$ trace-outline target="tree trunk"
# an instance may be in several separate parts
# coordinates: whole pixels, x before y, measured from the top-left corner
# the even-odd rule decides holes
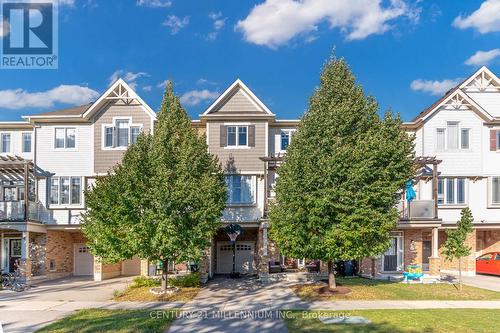
[[[167,289],[168,285],[168,260],[162,260],[162,267],[163,265],[161,280],[161,288],[164,292]]]
[[[462,257],[458,258],[459,274],[459,290],[462,291],[462,271],[461,264],[462,258],[460,258]]]
[[[328,285],[330,290],[332,290],[336,289],[336,284],[335,275],[334,264],[332,260],[328,261]]]

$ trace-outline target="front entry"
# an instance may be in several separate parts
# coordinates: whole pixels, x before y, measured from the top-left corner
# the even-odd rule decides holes
[[[253,266],[255,243],[243,241],[240,242],[236,241],[235,258],[235,266],[236,272],[243,274],[253,274]],[[233,256],[232,246],[230,242],[217,242],[217,274],[228,274],[232,272]]]
[[[403,259],[402,240],[402,236],[394,236],[396,237],[391,237],[390,242],[390,246],[388,250],[383,254],[382,259],[383,271],[390,272],[403,270]]]
[[[432,241],[428,240],[430,241],[423,241],[422,244],[422,270],[424,271],[428,271],[429,269],[429,257],[431,257],[432,253]]]
[[[5,238],[4,241],[3,248],[2,269],[11,273],[16,271],[17,266],[17,262],[21,259],[22,251],[21,253],[22,246],[22,242],[21,238]]]

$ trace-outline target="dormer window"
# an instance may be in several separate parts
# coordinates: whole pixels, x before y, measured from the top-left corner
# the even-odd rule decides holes
[[[103,130],[103,147],[107,149],[111,149],[116,148],[121,149],[125,149],[131,144],[135,144],[140,133],[142,128],[142,125],[132,124],[131,119],[115,119],[113,124],[104,125]]]

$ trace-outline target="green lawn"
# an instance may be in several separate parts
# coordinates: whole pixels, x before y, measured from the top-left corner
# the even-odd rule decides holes
[[[500,310],[472,309],[423,309],[419,310],[370,310],[348,311],[293,311],[290,316],[284,315],[290,333],[305,333],[309,332],[320,333],[340,332],[345,333],[362,333],[366,332],[375,333],[467,333],[475,332],[480,333],[498,332],[500,325]],[[362,316],[370,320],[373,324],[361,325],[347,325],[323,324],[319,319],[315,318],[319,313],[323,314],[349,316]]]
[[[350,288],[353,292],[345,295],[321,296],[317,290],[326,285],[322,283],[294,285],[290,288],[302,299],[307,301],[324,300],[500,300],[500,292],[496,292],[464,285],[461,293],[456,285],[444,283],[432,284],[409,284],[360,278],[352,278],[348,279],[340,278],[336,281],[341,285]]]
[[[175,310],[165,310],[158,316],[159,313],[154,310],[113,310],[93,309],[79,310],[74,314],[64,318],[45,327],[37,331],[39,333],[43,332],[58,333],[102,333],[107,332],[130,333],[164,333],[175,317]],[[155,311],[156,318],[152,318],[150,314]]]

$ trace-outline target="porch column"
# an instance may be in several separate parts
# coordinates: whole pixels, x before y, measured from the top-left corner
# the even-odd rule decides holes
[[[432,228],[432,255],[429,259],[429,270],[431,275],[436,276],[440,275],[440,263],[438,237],[438,229],[439,228],[436,227]]]
[[[23,231],[22,233],[21,248],[21,260],[20,264],[21,268],[25,270],[25,276],[28,280],[31,276],[31,269],[30,248],[30,244],[29,239],[30,241],[29,232],[27,231]]]
[[[433,163],[432,176],[432,194],[434,206],[433,208],[434,212],[434,219],[438,219],[438,177],[437,164]]]
[[[269,273],[269,266],[268,243],[268,222],[262,222],[259,228],[258,232],[258,236],[256,254],[258,258],[257,263],[257,267],[259,276],[266,275]]]

